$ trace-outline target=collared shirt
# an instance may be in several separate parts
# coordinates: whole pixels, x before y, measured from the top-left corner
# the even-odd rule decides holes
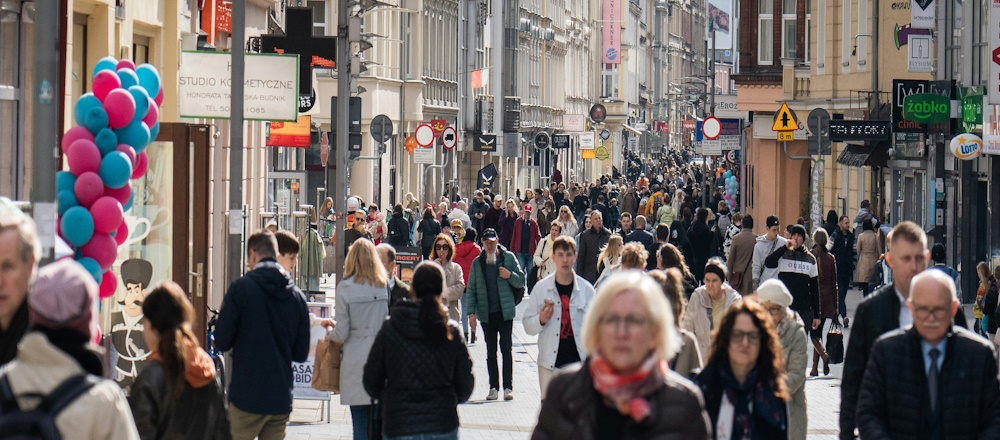
[[[902,328],[913,324],[913,319],[912,312],[907,304],[907,300],[901,293],[898,289],[894,289],[900,302],[899,321],[899,327]]]
[[[929,373],[931,364],[931,359],[930,352],[932,348],[936,348],[940,351],[937,360],[937,368],[940,373],[945,356],[945,351],[947,343],[947,337],[934,346],[930,345],[926,340],[921,339],[921,346],[925,370],[925,374]]]
[[[387,286],[390,291],[395,287],[396,281],[396,277],[390,275],[389,277]]]

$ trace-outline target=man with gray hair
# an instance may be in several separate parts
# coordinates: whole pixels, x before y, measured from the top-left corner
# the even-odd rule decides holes
[[[40,249],[34,222],[7,199],[0,196],[0,269],[0,324],[0,367],[16,357],[18,343],[27,331],[29,324],[29,317],[27,295],[31,281],[37,271]]]
[[[449,224],[451,220],[459,219],[462,223],[463,228],[468,229],[471,225],[471,219],[467,213],[468,205],[464,200],[459,200],[457,204],[456,208],[451,211],[448,216]]]
[[[390,277],[387,287],[389,294],[389,310],[393,309],[395,305],[401,302],[410,301],[409,286],[400,279],[397,273],[396,251],[394,247],[386,243],[381,243],[375,247],[383,265]]]
[[[858,401],[856,419],[861,438],[889,438],[970,439],[998,438],[1000,431],[1000,383],[994,349],[990,342],[965,329],[951,324],[960,305],[953,280],[942,271],[928,270],[916,275],[910,283],[908,305],[913,317],[913,325],[887,334],[875,342],[865,373]]]

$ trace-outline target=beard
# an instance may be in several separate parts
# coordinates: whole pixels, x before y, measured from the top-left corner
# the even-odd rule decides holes
[[[497,255],[495,251],[491,252],[487,252],[486,257],[486,261],[488,265],[495,265],[497,261]]]

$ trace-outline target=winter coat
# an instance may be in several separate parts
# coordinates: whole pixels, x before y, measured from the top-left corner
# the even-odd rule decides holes
[[[876,263],[881,255],[881,248],[878,236],[874,231],[869,230],[862,233],[859,237],[857,243],[858,264],[857,269],[857,281],[867,283],[870,279]]]
[[[274,259],[267,258],[258,263],[249,273],[233,282],[224,299],[214,333],[216,348],[222,352],[232,350],[232,374],[229,389],[229,401],[243,411],[255,414],[290,414],[292,409],[293,370],[289,367],[292,362],[306,362],[310,347],[309,313],[304,295]]]
[[[837,260],[830,252],[814,248],[811,252],[817,261],[820,311],[819,319],[836,319],[839,313],[839,299],[838,282],[837,277],[838,273]]]
[[[751,294],[754,290],[752,286],[754,252],[757,238],[751,229],[743,229],[734,237],[727,260],[727,264],[729,272],[729,280],[740,294],[745,295]]]
[[[998,319],[995,318],[998,305],[998,290],[997,281],[995,278],[991,277],[988,282],[983,302],[984,304],[982,311],[983,315],[988,317],[987,324],[988,324],[987,333],[994,334],[997,332],[998,324]]]
[[[721,376],[722,365],[719,360],[711,360],[698,376],[695,381],[701,389],[705,400],[706,409],[709,414],[713,431],[717,425],[725,389],[724,381]],[[759,418],[755,412],[750,415],[755,419],[752,423],[754,430],[754,438],[773,440],[781,440],[789,438],[787,430],[782,430],[774,427]],[[773,389],[766,392],[773,393]]]
[[[500,218],[498,224],[499,229],[497,231],[499,238],[499,244],[508,249],[510,249],[515,228],[517,221],[520,217],[517,214],[509,215],[505,212]]]
[[[519,253],[528,253],[533,255],[535,252],[537,244],[540,238],[539,226],[535,220],[529,218],[530,230],[525,232],[524,227],[524,221],[520,217],[515,223],[513,229],[513,234],[511,240],[511,244],[509,248],[512,252]],[[522,244],[521,242],[523,234],[529,234],[528,239],[529,249],[522,249]]]
[[[21,304],[17,309],[9,326],[6,330],[0,328],[0,367],[14,359],[17,354],[17,346],[19,342],[27,332],[29,327],[29,313],[27,299],[26,294]]]
[[[555,274],[540,280],[535,286],[523,312],[522,321],[526,333],[530,335],[537,335],[537,345],[538,353],[537,362],[538,366],[550,369],[554,368],[557,357],[560,342],[561,322],[562,317],[561,300],[556,285]],[[593,286],[588,282],[578,275],[574,275],[574,282],[569,307],[572,331],[580,359],[586,358],[582,336],[584,316],[595,294]],[[553,314],[547,323],[541,325],[539,315],[546,299],[550,300],[556,305]]]
[[[704,356],[699,349],[697,340],[693,333],[684,329],[680,329],[681,343],[680,349],[671,361],[671,370],[675,371],[683,377],[690,379],[697,375],[704,365]]]
[[[778,279],[784,283],[794,298],[790,308],[801,313],[809,313],[812,318],[817,318],[820,314],[818,278],[818,271],[815,257],[801,246],[793,250],[783,246],[772,253],[765,261],[765,266],[769,268],[775,268],[779,271]]]
[[[469,215],[465,212],[458,208],[454,208],[448,216],[449,225],[452,220],[458,219],[462,223],[462,227],[466,229],[473,226]]]
[[[421,234],[420,239],[420,246],[424,248],[432,246],[438,234],[440,234],[442,229],[440,224],[437,220],[431,219],[422,219],[419,224],[417,231]]]
[[[345,238],[344,243],[344,247],[343,251],[345,256],[353,244],[353,243],[360,239],[366,239],[369,241],[373,241],[371,234],[366,231],[363,233],[359,232],[354,228],[350,228],[346,230],[344,236]]]
[[[669,242],[680,250],[688,267],[692,269],[694,259],[693,250],[691,242],[689,239],[688,229],[686,229],[681,221],[676,220],[670,224],[670,237]]]
[[[485,230],[491,228],[495,230],[499,233],[499,221],[504,212],[503,210],[497,209],[492,208],[494,207],[489,207],[487,210],[482,223],[482,227],[479,231],[479,238]]]
[[[481,252],[481,248],[472,241],[464,241],[455,246],[455,256],[453,257],[453,261],[459,264],[462,270],[464,284],[468,284],[468,279],[472,262]]]
[[[64,440],[78,440],[105,439],[112,440],[139,440],[139,436],[126,398],[119,384],[109,380],[101,380],[67,406],[55,419],[55,425]],[[34,409],[40,401],[29,394],[48,395],[60,384],[72,377],[87,373],[75,359],[52,344],[44,334],[36,331],[29,331],[20,342],[18,356],[5,367],[4,374],[8,379],[13,393],[18,396],[18,406],[24,410]]]
[[[407,303],[393,310],[391,318],[384,321],[376,336],[364,367],[363,382],[365,390],[373,397],[382,401],[384,435],[401,436],[423,433],[438,433],[456,431],[459,425],[457,405],[466,402],[473,391],[474,383],[471,360],[459,327],[451,321],[448,327],[452,339],[439,344],[429,343],[419,323],[420,303]]]
[[[388,312],[388,304],[389,296],[386,288],[366,283],[357,283],[353,276],[344,279],[338,283],[336,290],[335,319],[337,326],[329,332],[328,338],[337,342],[343,342],[342,356],[340,375],[341,393],[340,401],[342,405],[371,405],[371,398],[363,387],[364,366],[369,356],[369,352]],[[408,303],[397,304],[396,309]]]
[[[951,440],[976,439],[1000,439],[1000,385],[994,348],[990,342],[963,328],[954,328],[948,333],[943,362],[938,375],[938,387],[937,418],[931,414],[926,370],[920,337],[915,328],[909,327],[888,334],[879,339],[873,347],[858,399],[856,417],[861,439],[915,438],[938,438]]]
[[[805,390],[806,370],[811,346],[804,323],[798,314],[790,310],[786,310],[785,323],[779,335],[782,351],[784,355],[786,375],[785,382],[792,400],[788,403],[789,409],[789,440],[805,440],[807,436],[807,410]]]
[[[853,222],[853,228],[855,231],[855,235],[859,237],[863,230],[863,224],[865,220],[870,219],[875,220],[873,214],[869,212],[866,208],[860,208]]]
[[[594,440],[598,431],[598,412],[604,403],[603,398],[594,388],[588,360],[582,363],[567,367],[559,372],[552,380],[538,418],[538,422],[531,436],[531,440]],[[652,394],[646,397],[650,404],[651,414],[641,422],[636,423],[629,418],[621,435],[622,439],[675,440],[699,440],[711,438],[711,430],[704,402],[696,386],[675,372],[668,370],[663,385]]]
[[[780,247],[784,247],[786,239],[779,235],[773,240],[768,240],[765,235],[757,237],[753,252],[752,267],[752,279],[756,281],[752,286],[752,290],[755,290],[758,285],[769,279],[777,278],[778,272],[777,268],[766,268],[764,263],[767,257]]]
[[[638,199],[634,189],[629,188],[623,197],[621,204],[621,213],[629,212],[633,217],[637,215],[638,205]]]
[[[539,280],[544,278],[556,272],[556,264],[552,258],[553,249],[552,248],[555,237],[548,235],[540,241],[533,255],[533,261],[535,266],[539,268],[538,275]]]
[[[402,214],[394,214],[388,223],[387,240],[394,248],[399,249],[410,245],[410,224],[404,219]]]
[[[677,219],[677,213],[673,206],[669,204],[665,204],[659,208],[655,214],[655,224],[657,225],[662,224],[671,225],[673,221]]]
[[[624,237],[623,244],[627,244],[631,242],[637,242],[643,245],[644,248],[648,251],[656,242],[655,237],[643,230],[635,229],[631,231]],[[648,256],[655,261],[655,255],[651,254]]]
[[[597,264],[601,249],[608,243],[611,235],[610,231],[606,228],[602,227],[599,232],[595,232],[594,228],[589,228],[581,234],[580,242],[577,257],[575,272],[592,284],[596,283],[598,276]]]
[[[465,290],[465,281],[462,268],[458,263],[451,261],[441,266],[445,274],[445,288],[442,297],[442,302],[447,306],[449,318],[461,322],[462,311],[460,302]]]
[[[229,439],[231,434],[223,389],[216,374],[213,361],[205,351],[192,345],[185,373],[187,380],[184,384],[184,389],[176,401],[172,397],[174,383],[168,380],[161,361],[150,361],[136,379],[129,398],[129,402],[140,437],[148,439]]]
[[[481,233],[483,229],[482,226],[485,216],[490,207],[491,206],[484,201],[480,202],[473,200],[470,205],[468,214],[470,218],[473,227],[475,228]],[[484,218],[476,218],[476,214],[482,215]]]
[[[712,333],[714,330],[712,316],[712,299],[707,292],[705,286],[697,287],[688,301],[681,327],[693,333],[697,341],[700,353],[707,355],[710,351]],[[732,305],[742,300],[742,296],[726,283],[722,286],[725,297],[724,307],[727,311]]]
[[[708,224],[701,222],[695,222],[692,226],[689,232],[689,239],[691,243],[693,254],[693,260],[689,265],[693,273],[697,279],[701,280],[704,272],[704,268],[710,256],[713,239],[713,234],[712,230]]]
[[[726,229],[724,234],[722,248],[723,248],[722,255],[723,259],[728,262],[732,244],[733,239],[742,231],[742,228],[734,223],[730,223]]]
[[[383,220],[379,220],[377,217],[373,219],[369,217],[367,228],[373,239],[373,242],[377,245],[386,240],[388,233],[388,228],[387,223]]]
[[[836,259],[838,272],[846,275],[848,273],[853,274],[854,268],[854,260],[855,238],[853,234],[849,232],[845,233],[839,227],[830,237],[830,252]]]
[[[505,267],[512,275],[506,280],[497,276],[499,298],[504,321],[513,320],[515,316],[515,300],[513,290],[526,286],[526,276],[513,253],[503,248],[498,246],[497,262]],[[479,261],[485,257],[482,253],[472,262],[466,294],[467,315],[477,315],[478,320],[484,324],[489,322],[489,303],[483,268],[484,264]]]
[[[559,222],[562,227],[562,231],[560,236],[566,236],[571,238],[575,238],[579,233],[579,225],[571,220],[566,222]]]

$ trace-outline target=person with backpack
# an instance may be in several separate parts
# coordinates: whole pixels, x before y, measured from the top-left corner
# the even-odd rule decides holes
[[[403,208],[401,204],[396,204],[393,209],[392,217],[389,221],[387,228],[388,228],[387,239],[388,243],[398,249],[404,247],[409,246],[411,242],[411,238],[409,222],[403,218]]]
[[[666,198],[664,193],[659,186],[653,186],[653,192],[649,196],[647,202],[647,207],[646,211],[649,217],[653,217],[657,216],[660,208],[669,202]]]
[[[21,341],[18,354],[0,376],[0,438],[47,439],[42,427],[55,425],[59,439],[139,440],[128,402],[120,386],[112,381],[100,378],[104,375],[103,363],[91,344],[100,337],[98,306],[98,286],[93,277],[76,261],[63,259],[41,268],[28,296],[30,329]]]
[[[142,303],[144,332],[147,345],[153,349],[149,361],[135,381],[129,402],[137,428],[143,438],[166,439],[178,438],[195,439],[231,439],[231,434],[222,385],[217,377],[214,361],[200,346],[192,331],[194,310],[182,288],[172,281],[163,281],[153,287]]]

